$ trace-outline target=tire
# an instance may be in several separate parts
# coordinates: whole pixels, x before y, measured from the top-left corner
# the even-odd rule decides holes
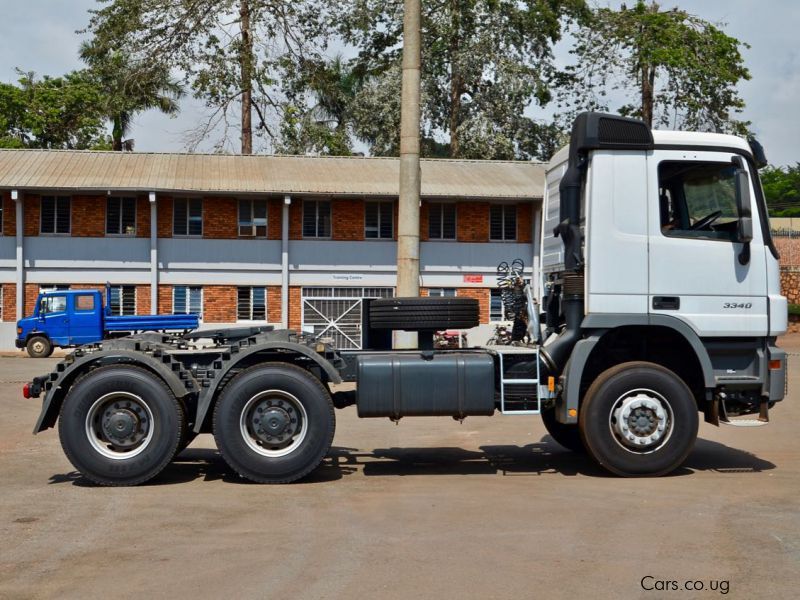
[[[548,433],[558,444],[567,449],[577,453],[585,453],[586,451],[581,438],[578,425],[563,424],[556,419],[554,407],[543,410],[541,413],[543,423]]]
[[[376,329],[400,329],[410,331],[454,329],[463,329],[475,327],[480,324],[478,300],[470,298],[435,297],[411,297],[409,298],[390,298],[371,301],[369,307],[370,327]]]
[[[334,409],[329,393],[317,379],[302,368],[286,363],[259,364],[238,374],[224,389],[214,409],[213,430],[218,449],[231,468],[244,478],[261,483],[289,483],[304,477],[316,468],[327,454],[332,444],[335,427]],[[268,410],[272,417],[268,421]]]
[[[97,369],[78,381],[69,392],[61,408],[59,422],[59,436],[66,456],[79,472],[95,483],[111,486],[137,485],[149,480],[162,471],[175,455],[183,433],[184,416],[181,405],[163,382],[147,370],[133,366],[110,366]],[[107,433],[115,427],[123,432],[132,431],[134,435],[121,441]]]
[[[580,412],[579,425],[582,440],[588,452],[597,463],[614,474],[628,477],[664,475],[674,470],[684,462],[694,445],[698,430],[698,408],[692,393],[683,381],[671,371],[659,365],[646,362],[627,362],[614,367],[602,373],[588,389]]]
[[[53,352],[53,344],[47,337],[38,335],[36,336],[32,336],[27,342],[26,349],[30,357],[35,358],[48,358]]]

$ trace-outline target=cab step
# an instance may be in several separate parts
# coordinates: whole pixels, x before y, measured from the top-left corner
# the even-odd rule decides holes
[[[728,416],[724,398],[719,398],[719,405],[720,409],[719,422],[721,424],[739,427],[760,427],[768,424],[769,422],[767,402],[761,402],[759,414],[757,419],[748,418],[744,419],[732,419]]]

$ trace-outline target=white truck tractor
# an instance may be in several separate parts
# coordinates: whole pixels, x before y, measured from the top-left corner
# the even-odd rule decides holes
[[[540,414],[549,433],[561,446],[587,454],[610,472],[623,476],[652,476],[670,473],[686,459],[696,439],[700,413],[708,423],[749,426],[767,423],[769,409],[786,394],[786,356],[775,341],[787,328],[787,301],[780,294],[778,255],[772,241],[757,169],[766,163],[761,146],[732,136],[704,133],[652,131],[640,121],[599,113],[584,113],[575,120],[569,146],[556,154],[548,165],[542,223],[539,281],[526,285],[517,266],[501,268],[506,308],[515,319],[512,344],[436,351],[432,332],[477,325],[478,303],[466,298],[402,298],[371,300],[364,309],[364,350],[338,350],[310,335],[265,329],[235,329],[201,334],[213,342],[190,348],[191,336],[144,334],[81,347],[56,366],[56,370],[25,385],[24,396],[44,398],[35,433],[58,424],[62,446],[71,463],[90,480],[107,485],[133,485],[155,477],[198,433],[211,432],[224,459],[241,476],[261,483],[286,483],[314,471],[330,449],[335,429],[334,409],[356,404],[359,417],[453,416]],[[393,330],[419,331],[418,350],[392,350]],[[342,382],[355,382],[355,391],[336,391]]]

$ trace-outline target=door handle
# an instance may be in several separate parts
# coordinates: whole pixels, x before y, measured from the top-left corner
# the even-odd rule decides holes
[[[671,296],[654,296],[653,298],[652,305],[653,309],[660,310],[678,310],[680,307],[680,298]]]

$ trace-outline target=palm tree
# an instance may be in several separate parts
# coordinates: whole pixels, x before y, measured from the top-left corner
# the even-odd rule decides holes
[[[132,148],[132,140],[126,140],[133,118],[139,113],[154,109],[168,115],[175,115],[179,110],[179,101],[184,95],[182,87],[172,78],[168,67],[160,63],[149,64],[142,62],[136,62],[118,50],[99,50],[90,43],[84,43],[80,50],[81,58],[89,65],[88,75],[98,88],[102,95],[103,112],[112,124],[112,148],[116,151]]]

